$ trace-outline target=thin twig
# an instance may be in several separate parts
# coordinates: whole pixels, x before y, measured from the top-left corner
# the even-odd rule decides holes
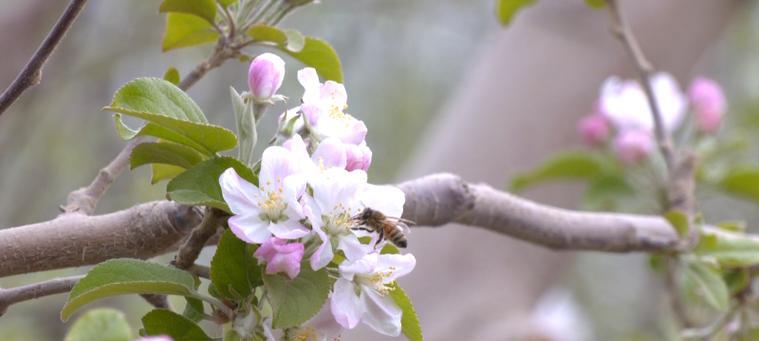
[[[69,292],[73,287],[83,276],[73,276],[54,279],[38,283],[12,288],[0,289],[0,317],[4,314],[10,306],[16,303],[39,298],[46,296]]]
[[[671,138],[666,131],[664,126],[661,112],[653,90],[650,83],[650,79],[654,72],[654,68],[645,56],[638,42],[629,25],[623,15],[616,0],[606,0],[611,14],[613,31],[616,37],[621,41],[628,51],[632,58],[638,71],[639,77],[651,110],[654,122],[654,128],[658,146],[667,166],[667,169],[671,171],[674,167],[675,157]]]
[[[13,103],[14,103],[25,90],[40,83],[42,76],[42,68],[52,53],[58,45],[77,17],[86,4],[87,0],[71,0],[61,16],[36,51],[32,57],[10,85],[3,92],[0,96],[0,115]]]

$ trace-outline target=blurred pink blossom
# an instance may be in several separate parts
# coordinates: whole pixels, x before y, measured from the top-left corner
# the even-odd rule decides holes
[[[270,53],[263,53],[252,60],[248,73],[248,83],[252,96],[256,102],[270,102],[282,84],[285,73],[285,62],[277,55]]]
[[[261,261],[266,263],[265,273],[272,274],[282,272],[286,273],[290,279],[294,279],[300,273],[300,266],[304,253],[304,244],[298,242],[288,243],[286,240],[275,237],[273,237],[266,241],[255,251],[254,256]]]
[[[645,132],[654,132],[654,122],[647,97],[640,84],[633,80],[623,80],[617,77],[610,77],[604,83],[601,90],[599,101],[601,113],[611,122],[618,131],[633,129],[641,130]],[[664,129],[668,132],[672,132],[678,128],[684,117],[687,102],[676,81],[669,73],[658,73],[649,79],[660,111]]]
[[[639,129],[628,129],[620,132],[614,139],[614,150],[617,156],[622,162],[630,164],[636,163],[641,161],[647,157],[652,152],[654,147],[652,137],[650,133]]]
[[[598,146],[607,140],[610,135],[610,128],[608,120],[602,115],[598,113],[597,113],[583,117],[578,123],[577,129],[584,143],[590,146]]]
[[[721,124],[722,117],[726,110],[726,100],[721,86],[713,80],[702,77],[694,79],[689,89],[689,97],[694,109],[696,123],[699,130],[705,133],[715,133]]]

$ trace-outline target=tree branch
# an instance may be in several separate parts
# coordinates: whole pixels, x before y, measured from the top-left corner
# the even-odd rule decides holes
[[[171,263],[176,267],[180,269],[187,269],[193,266],[203,248],[211,237],[215,235],[220,224],[224,219],[224,213],[218,210],[208,207],[200,224],[194,228],[184,243],[180,246],[175,258]]]
[[[17,76],[15,80],[0,95],[0,115],[27,89],[40,83],[42,76],[42,68],[86,4],[86,0],[71,0],[61,16],[43,41],[29,61]]]
[[[30,300],[56,294],[63,293],[70,291],[73,287],[83,276],[75,276],[59,278],[29,285],[5,289],[0,288],[0,316],[4,315],[10,305],[24,301]]]
[[[671,251],[677,249],[678,235],[665,219],[657,216],[573,211],[539,204],[496,190],[486,184],[470,184],[453,174],[435,174],[398,184],[406,195],[403,218],[413,220],[420,226],[438,227],[452,222],[481,228],[554,249],[614,252],[652,251]],[[159,201],[139,205],[110,214],[91,216],[80,214],[64,215],[50,221],[0,230],[0,277],[18,274],[95,264],[111,258],[128,257],[146,259],[174,250],[177,244],[190,234],[193,226],[206,226],[196,232],[214,230],[212,222],[221,223],[224,217],[215,213],[206,216],[201,224],[199,214],[191,208],[166,201]],[[0,289],[0,308],[25,300],[68,291],[62,284],[42,283],[11,289]],[[207,267],[190,264],[185,268],[202,277],[208,277]],[[188,240],[185,244],[194,245],[191,250],[199,250],[196,242]],[[29,288],[44,288],[31,294]],[[178,256],[177,259],[194,259],[188,256]],[[75,280],[69,277],[71,287]]]

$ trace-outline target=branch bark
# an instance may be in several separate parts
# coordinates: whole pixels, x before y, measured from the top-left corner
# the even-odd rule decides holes
[[[415,221],[418,225],[436,227],[453,222],[478,227],[554,249],[618,252],[672,250],[676,247],[677,235],[665,219],[654,216],[608,213],[596,213],[567,210],[539,204],[495,189],[487,185],[466,183],[457,176],[450,174],[434,174],[397,185],[407,194],[403,217]],[[91,216],[80,214],[63,215],[50,221],[0,230],[0,277],[24,273],[95,264],[108,259],[120,257],[150,258],[173,250],[200,221],[199,215],[190,208],[166,200],[139,205],[110,214]]]
[[[32,57],[13,82],[0,95],[0,115],[13,103],[14,103],[25,90],[40,83],[42,76],[42,68],[86,4],[86,0],[71,0],[61,16]]]
[[[10,305],[21,302],[51,295],[62,293],[69,292],[73,287],[83,276],[73,276],[69,277],[65,277],[19,287],[6,289],[0,289],[0,316],[4,315]]]

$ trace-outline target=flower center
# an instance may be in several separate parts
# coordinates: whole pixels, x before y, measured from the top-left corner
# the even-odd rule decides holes
[[[280,186],[277,190],[266,192],[266,196],[263,200],[259,201],[259,206],[262,211],[261,216],[262,220],[268,220],[276,223],[287,219],[288,217],[283,213],[287,207],[287,205],[282,194],[283,190]]]
[[[356,282],[360,285],[370,288],[382,296],[388,295],[393,289],[393,288],[387,280],[392,274],[396,269],[395,267],[389,267],[387,271],[382,271],[361,275],[356,275]]]
[[[287,340],[296,341],[315,341],[319,340],[319,335],[316,330],[313,326],[305,326],[298,329],[292,337]]]
[[[321,217],[324,223],[324,232],[331,236],[335,236],[346,235],[352,233],[351,229],[354,225],[353,220],[349,214],[344,210],[333,215],[325,215]]]

